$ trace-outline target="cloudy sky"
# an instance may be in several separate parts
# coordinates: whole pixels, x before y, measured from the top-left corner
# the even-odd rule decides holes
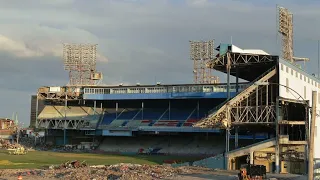
[[[282,1],[264,0],[255,1],[251,0],[214,0],[94,0],[23,0],[0,0],[0,106],[0,117],[10,117],[14,111],[18,112],[19,120],[28,124],[30,108],[30,95],[35,93],[40,86],[54,86],[65,85],[68,81],[68,74],[64,70],[61,56],[62,52],[62,43],[97,43],[99,55],[97,68],[104,73],[104,83],[111,84],[120,82],[145,84],[160,81],[164,83],[192,83],[192,63],[189,59],[189,40],[206,40],[215,39],[216,44],[223,42],[230,42],[231,35],[234,44],[242,48],[251,48],[262,49],[273,54],[279,54],[279,46],[280,38],[276,36],[276,3],[289,8],[294,14],[294,25],[295,55],[312,58],[307,68],[311,72],[317,72],[317,41],[320,37],[320,4],[313,1],[286,0]]]

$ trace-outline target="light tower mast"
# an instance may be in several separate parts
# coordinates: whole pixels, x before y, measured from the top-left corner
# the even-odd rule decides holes
[[[68,85],[72,86],[76,86],[95,85],[97,81],[101,80],[102,78],[102,73],[100,72],[96,72],[96,56],[97,46],[95,43],[94,45],[88,44],[65,44],[63,45],[63,49],[64,69],[68,71],[69,71],[69,83]]]
[[[194,65],[193,73],[194,75],[194,83],[197,84],[206,84],[219,83],[219,78],[215,76],[212,75],[212,69],[206,67],[207,62],[208,62],[214,59],[214,42],[215,41],[212,40],[208,41],[190,41],[190,57],[192,61],[193,59]]]
[[[294,57],[293,42],[293,14],[287,9],[283,7],[277,6],[278,14],[278,31],[282,37],[282,58],[286,60],[292,62],[290,63],[301,61],[305,62],[310,60],[307,58]]]

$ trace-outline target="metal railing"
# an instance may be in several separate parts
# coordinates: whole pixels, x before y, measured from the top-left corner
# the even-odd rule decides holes
[[[181,93],[198,92],[202,93],[223,92],[227,92],[227,84],[213,84],[209,85],[175,85],[163,86],[145,87],[141,86],[131,87],[119,87],[97,88],[84,88],[84,94],[134,94],[155,93]],[[236,86],[234,83],[230,85],[230,92],[236,92]],[[240,90],[244,89],[247,85],[249,83],[239,83],[239,90]]]
[[[255,79],[249,83],[248,83],[242,87],[244,88],[242,89],[239,88],[239,91],[237,94],[236,95],[236,96],[240,94],[242,91],[241,92],[240,90],[243,90],[253,85],[254,85],[255,81],[256,82],[265,76],[270,72],[274,70],[276,68],[275,66],[271,68],[266,71]],[[233,98],[233,97],[229,99],[227,99],[217,106],[209,111],[208,114],[208,115],[212,114],[219,109],[229,101]]]

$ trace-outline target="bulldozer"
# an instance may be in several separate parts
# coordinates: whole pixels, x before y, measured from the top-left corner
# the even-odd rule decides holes
[[[27,154],[28,151],[23,147],[18,147],[20,148],[11,149],[7,149],[10,155],[23,155]]]

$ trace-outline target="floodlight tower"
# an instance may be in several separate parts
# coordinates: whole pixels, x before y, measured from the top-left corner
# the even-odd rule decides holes
[[[63,49],[64,69],[68,71],[69,71],[69,85],[72,86],[76,86],[95,85],[97,81],[101,80],[102,78],[102,73],[98,72],[96,72],[96,57],[97,45],[95,44],[65,44],[63,45]]]
[[[219,83],[219,78],[215,76],[212,76],[212,69],[207,67],[206,68],[207,61],[208,62],[214,59],[214,42],[215,41],[212,40],[208,41],[190,41],[190,57],[194,62],[194,67],[193,71],[194,75],[194,83],[197,84],[204,84]]]
[[[278,30],[279,32],[282,36],[282,57],[287,60],[293,62],[293,15],[288,9],[281,7],[278,6],[277,9],[278,7],[279,18],[278,16],[279,24],[279,28]]]
[[[286,60],[292,62],[302,61],[305,62],[310,60],[307,58],[294,57],[293,44],[293,14],[287,9],[283,7],[277,6],[278,14],[278,32],[281,34],[282,38],[282,57]]]

